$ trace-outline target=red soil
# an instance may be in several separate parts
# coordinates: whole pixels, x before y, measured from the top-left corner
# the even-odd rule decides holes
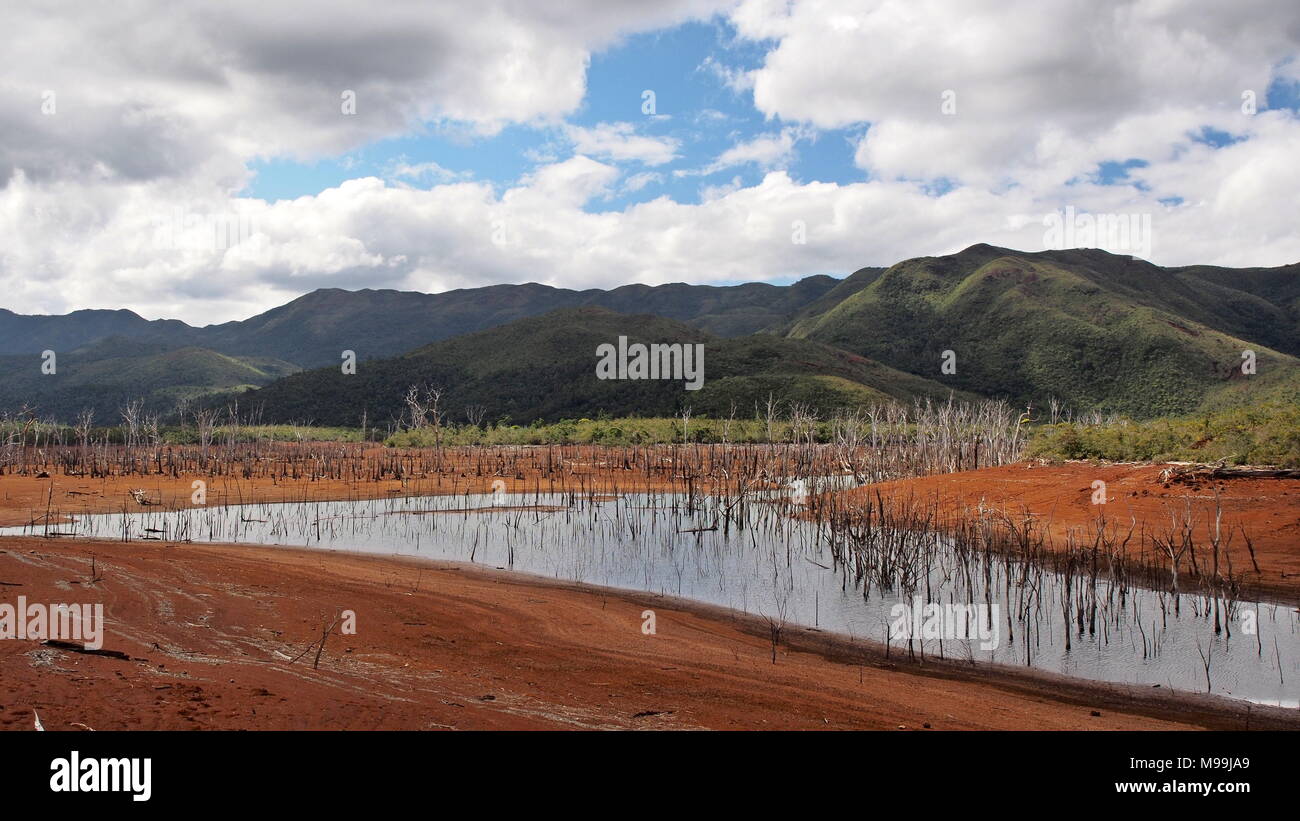
[[[35,709],[47,729],[297,728],[403,729],[674,728],[772,729],[1047,729],[1298,727],[1294,711],[1253,708],[1161,690],[1090,685],[1050,676],[885,659],[867,649],[815,631],[786,629],[775,666],[763,625],[752,618],[651,596],[586,589],[501,572],[343,553],[209,545],[124,544],[19,538],[0,541],[0,574],[5,600],[103,602],[108,629],[103,648],[128,653],[130,660],[71,652],[20,640],[0,641],[0,727],[30,731]],[[355,610],[357,633],[329,637],[318,669],[313,669],[314,650],[294,662],[321,633],[323,617],[342,609]],[[642,612],[656,612],[656,635],[642,634]],[[91,552],[99,580],[91,581]]]
[[[1057,547],[1063,545],[1070,532],[1086,542],[1102,512],[1109,526],[1163,534],[1171,527],[1171,514],[1180,516],[1190,500],[1197,523],[1195,533],[1198,546],[1206,543],[1214,521],[1215,487],[1223,509],[1222,530],[1234,534],[1226,553],[1231,555],[1234,572],[1244,572],[1247,583],[1262,594],[1290,602],[1300,601],[1300,480],[1235,478],[1191,483],[1161,481],[1162,465],[1096,465],[1085,463],[1044,465],[1023,463],[1008,466],[882,483],[848,493],[873,497],[877,490],[889,498],[935,499],[948,514],[981,507],[997,509],[1019,519],[1027,512],[1049,530]],[[1106,482],[1107,503],[1103,506],[1092,504],[1094,479]],[[1244,527],[1251,540],[1259,569],[1257,573],[1239,527]]]
[[[108,628],[104,648],[128,653],[130,660],[78,653],[21,640],[0,641],[0,727],[30,731],[34,709],[48,729],[285,728],[436,728],[481,729],[567,728],[980,729],[1256,728],[1300,726],[1296,713],[1161,690],[1092,684],[1039,673],[929,661],[920,666],[825,633],[786,627],[774,666],[765,624],[754,617],[647,595],[598,590],[483,569],[343,553],[213,545],[93,542],[23,537],[0,540],[0,601],[104,603]],[[1029,508],[1059,529],[1088,521],[1088,486],[1093,477],[1110,481],[1109,516],[1133,510],[1157,518],[1186,491],[1152,486],[1153,468],[1070,466],[1056,469],[1023,466],[898,483],[896,489]],[[127,490],[138,487],[167,506],[189,504],[192,477],[35,478],[0,475],[0,524],[27,523],[50,509],[63,512],[138,509]],[[1226,484],[1227,509],[1262,527],[1255,544],[1265,577],[1294,584],[1280,574],[1295,572],[1296,483]],[[490,489],[491,478],[464,476],[454,480],[366,483],[209,480],[207,503],[338,498]],[[322,618],[343,608],[357,613],[357,634],[330,636],[317,670],[311,653],[293,662],[321,634]],[[645,609],[656,612],[657,635],[640,632]],[[508,489],[533,489],[529,476],[507,478]],[[591,488],[591,475],[575,471],[574,485]]]

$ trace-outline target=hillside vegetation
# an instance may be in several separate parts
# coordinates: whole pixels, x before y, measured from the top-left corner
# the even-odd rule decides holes
[[[68,421],[85,409],[93,410],[96,418],[110,424],[118,419],[119,410],[130,402],[143,401],[143,410],[165,415],[173,411],[179,401],[228,394],[267,384],[298,369],[294,365],[270,358],[234,357],[195,347],[159,351],[159,346],[113,338],[91,346],[56,355],[54,374],[42,371],[43,358],[35,355],[0,357],[0,369],[7,377],[0,381],[0,407],[12,412],[26,405],[42,417]]]
[[[271,357],[303,367],[320,367],[339,361],[341,350],[353,350],[363,360],[400,355],[426,344],[566,308],[593,306],[626,313],[649,313],[680,321],[719,336],[738,336],[781,327],[806,306],[845,283],[820,274],[784,287],[757,282],[724,287],[677,283],[654,286],[635,284],[610,289],[568,290],[534,283],[496,285],[431,294],[383,289],[346,290],[335,288],[316,290],[249,319],[197,328],[175,320],[147,321],[128,310],[84,310],[61,316],[26,316],[0,310],[0,354],[38,354],[46,348],[60,353],[115,337],[172,348],[199,347],[231,355]]]
[[[1271,397],[1293,395],[1300,384],[1300,362],[1288,352],[1298,350],[1294,334],[1287,334],[1286,309],[1262,297],[1208,285],[1194,273],[1173,272],[1140,261],[1092,250],[1029,254],[976,245],[954,256],[917,258],[896,265],[826,312],[796,320],[790,334],[849,350],[917,375],[947,379],[957,387],[1026,404],[1056,399],[1071,407],[1142,417],[1186,413],[1244,391]],[[1249,349],[1257,355],[1257,374],[1248,377],[1241,372],[1242,354]],[[955,354],[955,374],[940,374],[945,350]]]
[[[313,420],[341,425],[395,421],[404,411],[403,394],[413,384],[441,390],[445,413],[530,422],[611,415],[674,415],[687,405],[697,413],[744,415],[769,397],[822,410],[894,399],[977,395],[1040,408],[1054,401],[1077,413],[1096,412],[1138,420],[1300,400],[1300,265],[1245,269],[1193,266],[1167,268],[1094,249],[1027,253],[979,244],[949,256],[912,258],[885,269],[864,267],[841,281],[818,274],[789,285],[636,285],[579,291],[534,284],[498,285],[433,294],[387,290],[319,290],[246,320],[198,328],[172,320],[148,321],[126,310],[79,311],[63,316],[24,316],[0,309],[0,414],[34,407],[42,417],[67,421],[88,406],[102,418],[136,398],[163,412],[185,399],[222,404],[242,397],[262,403],[277,421]],[[707,345],[704,390],[687,392],[671,382],[605,382],[594,379],[594,349],[623,333],[645,343],[698,342]],[[360,367],[354,377],[339,374],[343,351],[354,352]],[[58,354],[58,376],[40,374],[43,350]],[[1254,355],[1255,373],[1243,373],[1243,352]]]
[[[1238,465],[1268,465],[1300,469],[1300,405],[1271,403],[1262,406],[1244,407],[1180,418],[1158,419],[1139,422],[1116,420],[1104,423],[1063,422],[1035,429],[1027,455],[1031,457],[1059,459],[1091,459],[1109,461],[1181,461]]]
[[[463,421],[474,408],[484,408],[492,420],[507,418],[514,423],[598,416],[674,416],[688,406],[695,414],[752,416],[756,405],[769,401],[806,403],[823,411],[892,399],[947,398],[952,390],[936,382],[906,374],[865,358],[811,342],[764,335],[723,339],[675,321],[647,315],[628,316],[597,308],[568,309],[423,347],[404,356],[360,364],[356,374],[343,374],[338,367],[298,373],[248,395],[246,401],[260,405],[267,421],[309,420],[317,424],[358,425],[364,412],[372,425],[400,419],[407,410],[403,397],[411,384],[442,388],[440,410],[448,419]],[[619,335],[633,343],[704,344],[704,384],[701,390],[686,390],[680,380],[601,380],[596,373],[598,346],[617,343]]]

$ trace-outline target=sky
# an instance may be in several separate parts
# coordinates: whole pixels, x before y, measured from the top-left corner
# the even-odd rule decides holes
[[[6,9],[7,34],[0,47],[0,306],[25,314],[115,307],[199,325],[246,318],[320,287],[431,291],[534,281],[569,289],[664,283],[785,282],[956,251],[979,242],[1025,250],[1092,245],[1169,265],[1276,266],[1300,261],[1300,4],[1292,0],[834,0],[611,0],[340,3],[330,2],[27,4]],[[1107,219],[1132,231],[1090,231]]]

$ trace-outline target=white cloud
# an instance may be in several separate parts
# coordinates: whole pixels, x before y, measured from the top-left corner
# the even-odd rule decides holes
[[[673,173],[679,177],[705,175],[740,166],[752,164],[764,171],[786,167],[794,158],[796,142],[809,136],[798,128],[790,127],[775,133],[761,134],[732,146],[703,168],[697,169],[679,169]]]
[[[722,153],[709,168],[715,170],[753,163],[763,169],[769,169],[788,163],[793,157],[795,141],[799,138],[795,129],[787,128],[776,134],[760,135],[750,140],[736,145]]]
[[[1035,193],[1023,187],[996,193],[968,186],[934,198],[914,183],[878,180],[846,184],[794,182],[784,171],[769,172],[757,186],[715,188],[696,205],[663,197],[612,212],[588,212],[583,206],[618,183],[618,169],[581,156],[540,168],[500,195],[484,182],[452,182],[421,190],[366,177],[293,201],[213,200],[209,209],[239,209],[248,213],[255,235],[231,249],[156,250],[152,220],[174,197],[141,195],[118,205],[114,188],[78,189],[95,195],[69,209],[65,191],[20,180],[0,195],[0,232],[11,237],[24,225],[30,234],[4,262],[5,269],[34,271],[34,276],[7,280],[11,302],[46,311],[129,302],[147,315],[207,322],[246,316],[318,287],[390,287],[429,291],[504,282],[538,281],[577,289],[638,282],[763,280],[889,264],[914,255],[951,253],[977,241],[1031,250],[1044,248],[1043,215],[1068,203],[1083,211],[1152,214],[1155,259],[1166,264],[1276,265],[1300,260],[1300,239],[1294,231],[1294,210],[1274,208],[1300,191],[1300,142],[1279,116],[1264,118],[1257,138],[1217,151],[1194,144],[1181,156],[1130,172],[1153,191],[1083,182]],[[1169,186],[1191,194],[1184,206],[1166,207],[1155,200]],[[790,241],[795,219],[807,226],[807,245]]]
[[[91,9],[18,6],[6,9],[6,37],[0,40],[0,80],[1,182],[21,167],[31,180],[96,173],[128,180],[189,176],[212,157],[225,157],[226,183],[240,181],[245,160],[263,155],[307,158],[335,155],[380,138],[403,134],[427,121],[453,121],[488,134],[511,122],[556,122],[582,104],[590,55],[625,34],[712,13],[720,0],[679,0],[653,4],[625,1],[574,0],[560,9],[514,0],[385,5],[382,10],[340,0],[265,3],[260,0],[232,0],[214,8],[145,0],[127,5],[100,4]],[[41,114],[42,91],[56,92],[56,115]],[[355,114],[343,113],[345,91],[355,93]]]
[[[1093,3],[977,2],[744,2],[731,16],[742,38],[771,38],[771,52],[746,81],[772,129],[729,148],[706,167],[718,171],[753,165],[768,172],[759,184],[710,186],[693,205],[662,197],[618,211],[589,211],[612,191],[634,192],[663,179],[659,171],[622,175],[618,163],[664,166],[681,147],[618,122],[571,130],[562,119],[582,103],[588,55],[623,34],[708,11],[707,3],[586,2],[558,8],[505,0],[483,0],[460,8],[423,5],[377,14],[353,5],[233,3],[208,12],[172,4],[98,5],[72,22],[31,6],[9,10],[0,81],[0,280],[10,309],[34,313],[117,306],[198,323],[243,318],[318,287],[439,289],[532,280],[573,287],[607,287],[626,282],[751,280],[838,272],[986,242],[1031,250],[1043,247],[1042,215],[1059,208],[1153,215],[1153,259],[1163,264],[1277,265],[1299,261],[1300,121],[1290,112],[1240,113],[1241,90],[1265,91],[1274,72],[1295,73],[1300,7],[1280,0],[1225,4],[1138,0],[1102,10]],[[577,155],[543,144],[530,154],[540,167],[504,191],[424,162],[394,168],[393,180],[355,179],[313,195],[271,203],[236,196],[255,157],[336,155],[379,139],[427,127],[486,132],[512,122],[542,122],[570,137]],[[854,155],[869,177],[860,182],[799,184],[783,170],[814,129],[869,123]],[[1150,163],[1128,173],[1135,185],[1101,186],[1090,179],[1098,162],[1133,157]],[[200,243],[206,226],[233,217],[249,227],[239,243],[213,248]],[[1218,150],[1190,138],[1205,124],[1248,138]],[[199,220],[158,247],[158,231],[178,214]],[[960,184],[944,196],[928,196],[926,183],[943,177]],[[40,91],[57,90],[57,114],[40,114]],[[357,91],[357,115],[340,114],[339,93]],[[957,115],[941,114],[941,93],[956,90]],[[795,220],[807,224],[807,245],[790,242]]]
[[[676,159],[680,141],[666,137],[653,137],[636,134],[633,124],[625,122],[601,123],[593,127],[569,126],[564,129],[578,153],[619,162],[637,161],[650,166],[659,166]]]
[[[889,178],[945,178],[991,188],[1045,174],[1056,183],[1085,172],[1098,162],[1164,151],[1190,127],[1208,125],[1235,130],[1247,126],[1240,109],[1242,90],[1255,89],[1261,99],[1276,67],[1295,54],[1300,36],[1300,6],[1290,0],[1261,0],[1227,5],[1210,0],[1135,0],[1115,5],[1079,0],[1045,3],[1034,0],[806,0],[797,4],[746,0],[730,16],[741,37],[776,40],[760,68],[750,73],[755,104],[765,115],[830,128],[871,122],[857,153],[858,163],[873,174]],[[956,114],[943,113],[944,92],[955,92]]]
[[[663,183],[663,175],[656,172],[641,172],[632,175],[625,179],[622,188],[625,193],[634,193],[639,191],[651,184]]]
[[[606,192],[619,176],[617,169],[584,156],[579,155],[564,161],[542,167],[524,177],[521,185],[506,191],[502,198],[506,205],[537,202],[542,205],[579,207],[597,195]]]
[[[394,165],[390,173],[391,177],[395,179],[428,180],[443,182],[459,179],[469,179],[473,175],[468,172],[457,172],[446,168],[434,161],[425,162],[412,164],[401,162]]]
[[[711,75],[723,85],[737,94],[752,90],[754,85],[754,74],[725,64],[710,55],[703,60],[697,69]]]
[[[509,123],[558,123],[582,103],[590,54],[626,34],[712,14],[720,0],[676,0],[650,5],[630,0],[577,0],[557,9],[515,0],[396,5],[379,10],[337,0],[268,3],[236,0],[210,8],[146,0],[124,6],[7,8],[0,52],[0,222],[7,238],[0,251],[0,280],[15,311],[48,311],[128,305],[148,314],[211,321],[267,308],[283,297],[324,281],[349,288],[396,281],[394,269],[421,255],[423,230],[396,214],[373,224],[343,223],[339,192],[396,203],[394,188],[379,194],[353,183],[273,207],[233,196],[250,180],[249,161],[260,158],[317,159],[425,128],[448,133],[490,133]],[[192,248],[154,249],[154,222],[178,212],[214,220],[253,210],[270,233],[215,255]],[[564,203],[578,203],[612,185],[618,173],[583,157],[539,172],[514,198],[557,196]],[[397,169],[400,178],[455,183],[431,164]],[[437,202],[449,196],[490,197],[486,186],[437,186]],[[355,92],[355,114],[343,113],[343,93]],[[45,90],[54,91],[54,113],[42,113]],[[302,229],[300,237],[284,233],[285,224]],[[383,210],[373,201],[365,214]]]

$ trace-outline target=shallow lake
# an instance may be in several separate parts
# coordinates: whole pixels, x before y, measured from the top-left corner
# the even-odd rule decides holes
[[[755,500],[724,512],[722,500],[666,494],[632,494],[609,498],[546,493],[523,496],[485,495],[413,497],[337,502],[298,502],[80,516],[56,530],[81,537],[258,544],[341,550],[467,562],[571,581],[679,597],[890,645],[892,652],[1033,667],[1080,678],[1203,692],[1265,704],[1300,708],[1300,616],[1295,607],[1254,602],[1219,603],[1220,633],[1213,630],[1214,601],[1197,593],[1172,594],[1102,581],[1094,585],[1005,559],[964,556],[942,543],[928,552],[924,568],[877,569],[864,580],[836,565],[825,526],[789,516],[780,502]],[[0,528],[0,536],[43,532],[41,528]],[[672,631],[660,621],[658,635],[669,638]]]

